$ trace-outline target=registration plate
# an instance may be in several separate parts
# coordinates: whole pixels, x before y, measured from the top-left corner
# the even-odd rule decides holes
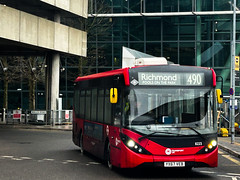
[[[185,162],[164,162],[164,167],[185,167]]]

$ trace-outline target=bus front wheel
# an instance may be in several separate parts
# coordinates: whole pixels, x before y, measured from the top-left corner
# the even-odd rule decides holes
[[[106,151],[106,159],[107,165],[109,169],[113,169],[113,166],[111,162],[111,158],[110,154],[111,148],[110,149],[110,144],[108,141],[107,145],[105,153]]]

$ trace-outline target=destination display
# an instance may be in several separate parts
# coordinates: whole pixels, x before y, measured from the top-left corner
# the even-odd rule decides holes
[[[204,73],[177,73],[171,72],[173,73],[163,72],[139,72],[138,75],[138,84],[141,85],[159,85],[178,86],[204,86],[205,82],[205,78]]]

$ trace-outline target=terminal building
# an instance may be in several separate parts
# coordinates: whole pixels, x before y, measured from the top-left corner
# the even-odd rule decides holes
[[[49,39],[43,39],[35,34],[33,37],[37,37],[37,41],[29,42],[27,37],[21,41],[21,28],[16,32],[10,32],[4,36],[16,35],[20,34],[20,37],[3,37],[2,28],[0,30],[0,42],[9,38],[18,43],[22,41],[36,51],[35,47],[39,47],[44,50],[57,52],[65,55],[60,58],[60,95],[63,99],[63,109],[67,109],[72,106],[74,71],[76,77],[77,74],[84,75],[122,68],[122,47],[124,46],[157,57],[164,57],[168,60],[177,64],[184,65],[212,67],[218,75],[223,78],[224,86],[224,93],[228,92],[230,85],[231,45],[233,34],[233,1],[225,0],[88,0],[88,15],[86,14],[87,0],[32,0],[35,9],[22,7],[18,1],[8,5],[8,0],[0,0],[0,16],[2,16],[3,9],[8,7],[12,13],[20,12],[20,19],[15,21],[21,24],[25,22],[21,18],[28,16],[37,19],[39,29],[42,21],[46,24],[53,23],[56,27],[56,22],[53,15],[50,19],[48,8],[53,12],[60,12],[63,20],[61,27],[71,29],[75,32],[75,28],[83,32],[83,44],[76,47],[71,45],[77,38],[71,36],[71,31],[66,32],[59,29],[59,40],[57,44],[51,43]],[[22,89],[20,93],[17,86],[11,85],[9,88],[9,96],[15,99],[20,96],[23,109],[29,107],[24,107],[28,99],[28,88]],[[45,84],[38,84],[36,87],[36,109],[45,108]],[[236,42],[236,55],[240,54],[240,26],[239,15],[240,1],[237,1]],[[75,23],[76,18],[80,22],[86,21],[88,25],[82,27]],[[3,82],[1,81],[0,90],[1,94],[0,99],[0,109],[2,105]],[[30,27],[33,28],[33,20],[30,25],[20,26],[26,30]],[[3,27],[1,23],[7,24],[10,19],[4,21],[0,19],[0,25]],[[18,85],[24,87],[26,83],[22,82]],[[13,15],[6,14],[7,18],[14,17]],[[30,1],[21,0],[28,5]],[[84,38],[86,35],[86,31],[88,35],[88,41]],[[12,104],[10,108],[15,108],[16,104]],[[57,47],[63,42],[63,47]],[[66,43],[65,38],[69,38]]]
[[[88,52],[91,52],[92,62],[95,63],[97,72],[105,71],[106,69],[121,68],[122,46],[128,47],[157,57],[164,57],[168,60],[181,65],[212,67],[215,71],[217,75],[223,77],[224,92],[229,94],[228,92],[230,85],[231,46],[233,27],[233,1],[225,0],[111,0],[101,0],[106,4],[104,8],[98,4],[98,0],[89,0],[89,19],[93,19],[97,18],[102,20],[92,37],[88,39]],[[236,10],[237,15],[236,28],[236,55],[239,55],[240,51],[239,41],[240,39],[240,26],[239,15],[240,1],[237,1]],[[111,24],[109,30],[103,25]],[[107,32],[101,29],[103,28],[107,29]]]
[[[87,47],[87,34],[85,30],[86,21],[88,14],[88,0],[0,0],[0,91],[0,108],[13,109],[39,109],[56,110],[58,105],[57,103],[59,99],[64,97],[65,105],[63,108],[69,108],[71,103],[68,99],[73,95],[68,92],[67,74],[72,68],[65,69],[67,59],[76,60],[86,57]],[[72,93],[73,82],[71,82],[68,86]],[[29,105],[29,101],[33,102],[33,105]],[[79,74],[76,72],[75,77]]]

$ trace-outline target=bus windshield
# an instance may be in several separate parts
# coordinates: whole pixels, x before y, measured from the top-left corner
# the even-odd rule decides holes
[[[157,134],[159,133],[171,136],[174,135],[192,135],[203,134],[216,133],[217,125],[215,121],[214,114],[214,93],[213,89],[209,88],[165,88],[136,88],[130,90],[128,95],[125,100],[126,106],[124,112],[125,112],[125,116],[123,124],[129,128],[134,129],[139,132],[143,134],[147,134],[152,133]]]

